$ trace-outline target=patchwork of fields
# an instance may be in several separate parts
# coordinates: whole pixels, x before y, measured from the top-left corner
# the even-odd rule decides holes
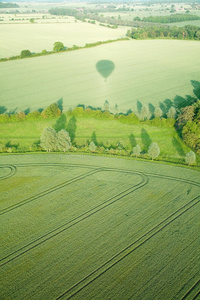
[[[167,99],[173,101],[176,96],[192,95],[193,89],[190,81],[195,80],[199,81],[200,73],[200,62],[199,58],[200,48],[200,43],[196,41],[158,40],[143,40],[137,41],[129,40],[100,46],[93,48],[52,55],[2,63],[0,65],[1,71],[0,76],[1,106],[5,106],[7,112],[11,111],[34,110],[47,107],[48,105],[61,99],[63,99],[64,111],[79,104],[83,104],[98,107],[103,107],[105,100],[109,101],[111,111],[117,103],[120,111],[126,111],[130,109],[137,112],[137,100],[143,104],[151,104],[155,106]],[[106,78],[99,73],[96,67],[97,63],[105,60],[111,61],[114,67],[110,76]]]
[[[0,298],[5,299],[94,299],[182,299],[194,299],[199,291],[199,226],[200,198],[199,194],[200,180],[199,172],[193,171],[183,168],[142,162],[86,156],[60,155],[48,155],[0,156],[0,189],[1,193],[0,212],[2,225],[1,236],[2,243],[1,252],[1,267],[2,284]]]

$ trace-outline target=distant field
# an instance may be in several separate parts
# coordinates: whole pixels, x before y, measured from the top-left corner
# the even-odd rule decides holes
[[[196,41],[158,40],[147,40],[135,41],[131,40],[104,45],[89,49],[84,49],[76,51],[57,54],[49,56],[40,57],[8,62],[0,64],[0,83],[1,99],[0,106],[5,106],[8,112],[15,109],[19,111],[27,109],[34,110],[45,107],[50,104],[57,101],[62,98],[64,107],[64,111],[79,104],[82,104],[103,107],[105,100],[109,101],[111,111],[117,103],[120,111],[126,111],[130,109],[137,112],[137,100],[144,104],[150,104],[157,106],[166,99],[173,101],[176,96],[192,95],[193,89],[190,80],[200,80],[200,62],[199,58],[200,48],[200,43]],[[103,61],[111,61],[112,68],[110,76],[105,77]],[[102,73],[97,70],[96,65],[98,62],[102,63]]]
[[[53,44],[57,41],[63,42],[66,47],[71,47],[74,45],[83,46],[87,43],[93,43],[99,41],[105,41],[111,39],[116,39],[121,37],[125,37],[127,31],[127,27],[121,27],[117,29],[112,29],[93,24],[83,23],[79,21],[75,24],[74,18],[59,18],[55,19],[44,19],[36,20],[36,23],[32,24],[28,21],[17,21],[17,24],[0,24],[0,38],[1,40],[0,57],[8,57],[20,54],[23,49],[28,49],[32,52],[40,52],[44,49],[51,52],[53,49]],[[28,24],[19,24],[22,22],[26,22]],[[34,17],[30,15],[29,18]],[[27,19],[27,16],[23,18]]]
[[[200,177],[198,172],[178,167],[126,160],[85,156],[61,155],[47,155],[18,155],[0,156],[0,186],[1,250],[0,254],[1,284],[0,299],[7,299],[131,299],[187,299],[194,299],[199,291],[199,249]]]

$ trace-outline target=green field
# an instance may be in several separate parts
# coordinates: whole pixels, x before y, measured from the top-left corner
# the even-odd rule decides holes
[[[7,299],[146,299],[194,299],[199,291],[199,225],[200,199],[199,195],[200,179],[199,172],[183,168],[152,163],[110,158],[53,154],[41,155],[14,155],[0,156],[1,230],[1,284],[0,299]]]
[[[115,30],[97,25],[79,22],[75,23],[74,18],[63,19],[61,18],[52,19],[36,20],[34,25],[30,23],[21,24],[21,20],[16,24],[0,24],[1,38],[1,42],[0,57],[8,57],[20,54],[23,49],[28,49],[32,52],[40,52],[44,49],[51,52],[53,49],[53,44],[57,41],[63,42],[66,47],[71,47],[74,45],[83,46],[87,43],[93,43],[99,41],[112,40],[126,36],[127,28],[122,27]],[[29,19],[34,16],[30,15]]]
[[[109,101],[111,111],[117,103],[120,111],[127,111],[128,109],[137,110],[137,100],[144,104],[152,104],[155,106],[167,99],[173,101],[176,96],[192,95],[193,89],[190,80],[199,80],[200,76],[200,62],[199,58],[200,48],[200,43],[196,41],[158,40],[146,40],[136,41],[130,40],[100,46],[93,48],[74,51],[47,56],[7,62],[0,64],[0,76],[1,106],[5,106],[8,112],[15,109],[19,111],[27,109],[34,110],[45,107],[52,103],[62,99],[64,106],[64,110],[75,107],[78,104],[82,104],[103,107],[105,100]],[[112,61],[114,68],[107,79],[99,73],[96,68],[97,62],[107,60]]]
[[[125,143],[125,147],[128,151],[132,151],[133,147],[139,144],[142,150],[146,153],[151,143],[156,142],[160,148],[160,156],[163,159],[176,161],[176,159],[185,161],[185,155],[191,150],[183,142],[177,133],[174,127],[158,127],[145,124],[146,123],[132,124],[122,123],[116,120],[75,117],[74,122],[76,129],[74,132],[75,136],[74,142],[77,147],[83,146],[91,142],[94,133],[96,137],[96,144],[102,145],[103,144],[105,148],[109,147],[117,147],[117,143],[121,141]],[[0,146],[5,145],[9,148],[13,149],[12,151],[23,149],[31,150],[34,144],[37,144],[44,129],[50,126],[57,129],[63,117],[62,115],[61,118],[47,119],[39,119],[30,121],[26,121],[5,123],[1,123],[0,142]],[[64,128],[68,130],[69,123],[72,121],[72,117],[67,116],[65,122],[62,121],[62,126],[58,129]]]

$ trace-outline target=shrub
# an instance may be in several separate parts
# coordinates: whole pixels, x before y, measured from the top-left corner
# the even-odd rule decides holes
[[[59,52],[63,50],[65,50],[64,44],[61,42],[55,42],[54,44],[53,51],[55,52]]]
[[[31,54],[30,50],[22,50],[21,53],[21,58],[24,58],[32,56],[31,55]]]

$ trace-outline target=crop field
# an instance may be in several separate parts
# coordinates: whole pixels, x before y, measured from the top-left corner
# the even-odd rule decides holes
[[[74,18],[59,18],[53,19],[35,20],[36,23],[32,24],[19,24],[25,21],[20,21],[16,24],[0,24],[0,36],[1,42],[0,57],[9,57],[15,55],[20,55],[21,51],[28,48],[32,52],[40,52],[44,49],[51,52],[53,49],[53,44],[57,41],[63,42],[66,47],[71,47],[74,45],[83,46],[87,43],[93,43],[99,41],[114,40],[126,36],[127,28],[112,29],[92,24],[79,22],[75,23]],[[29,16],[30,19],[33,16]]]
[[[199,58],[200,48],[200,43],[196,41],[154,40],[146,40],[136,41],[131,40],[125,41],[117,42],[88,49],[84,49],[47,56],[7,62],[0,64],[0,76],[1,106],[5,106],[7,112],[15,110],[19,111],[27,109],[34,110],[45,107],[52,103],[62,99],[64,110],[74,107],[79,104],[83,104],[98,107],[103,107],[105,100],[109,101],[111,110],[118,104],[120,111],[126,111],[130,109],[137,112],[137,101],[141,101],[142,105],[149,104],[156,106],[167,99],[173,101],[176,96],[192,95],[193,89],[190,81],[195,80],[199,81],[200,75],[200,62]],[[105,61],[109,63],[110,69],[104,63]],[[97,64],[101,66],[98,70]]]
[[[1,200],[0,204],[1,232],[1,251],[0,255],[1,283],[0,299],[168,299],[193,299],[199,294],[199,271],[200,267],[199,252],[200,198],[199,194],[200,180],[199,172],[183,168],[146,162],[87,156],[59,155],[55,154],[45,155],[18,155],[0,156],[0,186]]]

